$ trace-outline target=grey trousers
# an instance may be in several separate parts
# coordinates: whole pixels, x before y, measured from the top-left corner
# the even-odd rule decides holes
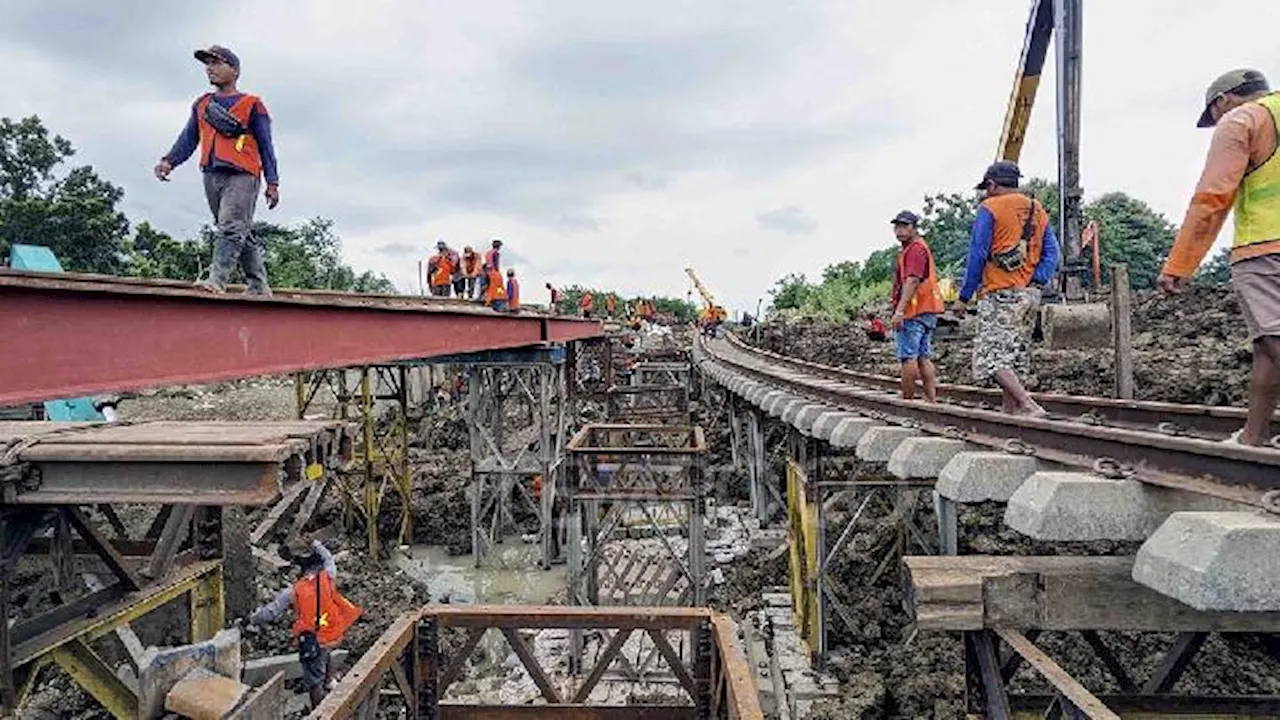
[[[216,233],[213,257],[206,283],[220,289],[224,287],[234,266],[238,263],[245,275],[248,294],[270,295],[262,250],[252,236],[253,216],[260,183],[258,177],[247,173],[219,172],[205,172],[203,176],[205,193],[216,224]]]

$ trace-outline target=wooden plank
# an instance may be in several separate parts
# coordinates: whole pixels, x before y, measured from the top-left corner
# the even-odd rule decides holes
[[[338,684],[311,713],[310,718],[350,718],[368,696],[377,692],[393,663],[398,662],[405,649],[414,638],[420,613],[414,610],[400,615],[344,676]]]
[[[1023,557],[958,556],[912,556],[904,558],[905,576],[918,627],[923,630],[975,630],[994,627],[1051,630],[1115,630],[1165,632],[1201,631],[1268,632],[1280,625],[1280,613],[1200,612],[1131,580],[1132,557],[1027,556]]]
[[[310,488],[309,484],[299,482],[286,489],[280,500],[272,507],[264,518],[250,534],[250,544],[259,545],[267,535],[273,532],[304,491]]]
[[[646,706],[592,706],[570,705],[530,705],[508,706],[486,705],[465,705],[440,703],[440,720],[696,720],[695,709],[691,706],[662,705]]]
[[[1091,720],[1120,720],[1120,716],[1113,712],[1041,650],[1015,630],[996,628],[995,633],[1022,657],[1047,681]]]
[[[755,676],[738,641],[738,637],[732,620],[726,615],[715,613],[712,620],[714,639],[720,664],[727,679],[726,685],[727,699],[729,706],[729,717],[735,720],[763,720],[764,715],[759,703],[759,694],[754,681]]]
[[[125,589],[131,591],[137,590],[141,585],[138,579],[124,559],[117,551],[108,540],[101,536],[97,529],[78,507],[72,507],[64,508],[71,523],[84,541],[88,544],[99,559],[103,561],[124,585]]]
[[[502,628],[501,631],[520,660],[533,681],[537,685],[543,696],[549,704],[562,704],[563,700],[547,676],[518,630],[514,628]]]
[[[276,720],[282,716],[285,702],[285,690],[284,686],[285,676],[284,672],[277,672],[264,684],[252,690],[245,698],[236,710],[228,716],[226,720]]]

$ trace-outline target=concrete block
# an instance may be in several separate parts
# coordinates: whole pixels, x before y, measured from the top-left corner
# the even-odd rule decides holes
[[[888,461],[888,472],[901,479],[936,478],[951,459],[967,447],[963,440],[943,437],[912,437],[902,442],[893,452]]]
[[[769,415],[776,418],[781,418],[788,407],[793,404],[807,402],[803,399],[794,395],[787,395],[782,398],[774,400],[766,410]]]
[[[977,503],[987,501],[1007,502],[1014,493],[1038,468],[1036,459],[1029,456],[987,451],[966,451],[955,454],[942,470],[935,485],[935,490],[943,497],[962,503]]]
[[[786,408],[782,417],[782,421],[794,427],[799,416],[804,410],[811,408],[816,411],[822,407],[820,404],[806,400],[800,403],[793,403]]]
[[[241,681],[246,684],[255,687],[265,682],[278,672],[284,673],[285,680],[293,680],[301,678],[301,668],[298,656],[296,652],[289,654],[278,655],[248,660],[242,666]],[[331,656],[331,665],[335,671],[341,668],[349,654],[348,650],[340,648],[332,651]]]
[[[1143,540],[1158,527],[1165,516],[1149,500],[1141,483],[1130,480],[1113,480],[1086,473],[1042,472],[1031,475],[1010,498],[1005,516],[1006,525],[1036,539],[1061,541],[1122,540]]]
[[[842,448],[855,448],[865,433],[877,425],[876,421],[861,416],[851,416],[842,420],[833,430],[829,442],[833,447]]]
[[[222,720],[236,707],[249,690],[249,687],[237,681],[202,668],[198,667],[189,672],[167,693],[164,706],[166,710],[194,720]]]
[[[831,441],[833,432],[844,419],[858,417],[852,413],[835,410],[828,410],[819,415],[814,421],[811,431],[812,436],[825,441]]]
[[[746,398],[762,386],[754,381],[747,381],[742,384],[737,392],[740,396]]]
[[[787,396],[785,392],[777,390],[767,390],[760,395],[759,399],[754,402],[763,410],[767,411],[770,406],[778,399]]]
[[[812,435],[812,430],[815,423],[820,416],[831,412],[831,407],[820,404],[811,404],[801,409],[796,415],[792,422],[804,435]]]
[[[1135,581],[1202,611],[1259,612],[1280,612],[1280,523],[1280,518],[1258,511],[1246,512],[1176,512],[1170,515],[1141,547],[1136,555],[1132,573]]]
[[[758,406],[762,403],[764,399],[770,391],[766,386],[761,385],[751,391],[747,397],[748,401]]]
[[[856,447],[856,454],[859,459],[865,462],[880,463],[887,463],[896,448],[903,442],[909,438],[920,436],[920,431],[914,429],[897,426],[885,425],[880,425],[871,428],[860,438]]]
[[[148,648],[139,667],[139,713],[141,717],[156,717],[163,711],[167,694],[179,681],[197,667],[239,682],[241,670],[240,635],[239,629],[234,628],[221,631],[210,640],[180,647],[159,649]]]

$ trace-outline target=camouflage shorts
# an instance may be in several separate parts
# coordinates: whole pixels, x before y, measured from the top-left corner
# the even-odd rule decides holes
[[[978,328],[973,347],[972,365],[974,381],[978,383],[989,383],[998,370],[1009,369],[1025,380],[1030,371],[1030,345],[1040,294],[1036,288],[998,290],[980,299],[977,305]]]

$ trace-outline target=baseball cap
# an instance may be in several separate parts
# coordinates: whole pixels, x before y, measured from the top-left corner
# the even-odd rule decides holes
[[[210,60],[221,60],[237,70],[240,70],[240,62],[238,56],[229,49],[218,45],[213,45],[205,49],[199,49],[194,52],[194,57],[201,62],[206,62]]]
[[[1251,69],[1235,69],[1221,75],[1211,83],[1206,92],[1205,99],[1205,106],[1197,123],[1198,128],[1212,127],[1215,123],[1211,115],[1210,108],[1217,98],[1245,84],[1260,82],[1265,85],[1267,81],[1264,75],[1259,71]]]
[[[974,189],[984,189],[988,181],[994,181],[998,185],[1005,187],[1017,187],[1022,174],[1016,163],[1002,160],[991,164],[987,169],[981,181],[976,185]]]
[[[915,214],[907,210],[903,210],[896,215],[891,221],[892,225],[904,224],[909,225],[914,227],[918,225],[919,217]]]

